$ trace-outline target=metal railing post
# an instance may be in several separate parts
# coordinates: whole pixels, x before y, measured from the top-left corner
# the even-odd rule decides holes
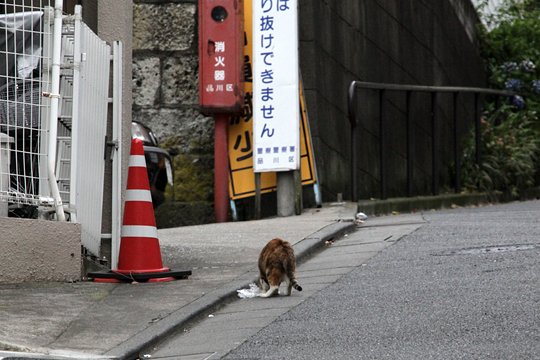
[[[459,135],[458,126],[458,116],[457,109],[459,92],[452,93],[453,107],[453,138],[454,154],[455,176],[455,181],[454,186],[456,194],[461,192],[461,163],[459,143],[458,139]]]
[[[481,122],[479,106],[479,102],[480,98],[478,93],[474,93],[474,108],[475,130],[475,137],[476,163],[479,167],[481,164]]]
[[[411,91],[406,91],[406,141],[407,163],[407,196],[411,197],[413,193],[413,145],[412,147],[413,140],[412,136],[413,132],[413,126],[411,118]]]
[[[380,185],[380,198],[384,200],[387,196],[386,191],[386,162],[385,141],[384,132],[385,134],[384,111],[384,102],[385,90],[380,88],[379,93],[379,145]]]
[[[354,80],[350,85],[348,91],[348,112],[350,125],[351,147],[350,161],[351,173],[351,200],[354,202],[358,201],[357,184],[357,148],[356,141],[357,143],[356,127],[357,123],[356,116],[353,106],[356,84]]]
[[[453,132],[454,160],[456,168],[455,181],[455,192],[461,192],[461,164],[458,122],[458,100],[461,93],[474,94],[474,110],[475,148],[476,152],[475,159],[477,164],[481,165],[482,149],[480,107],[481,95],[490,95],[510,97],[516,93],[509,91],[472,87],[439,86],[409,85],[365,82],[361,81],[352,81],[349,87],[348,96],[348,113],[351,129],[351,193],[353,202],[358,200],[357,185],[357,174],[358,170],[357,155],[357,141],[356,130],[357,122],[354,104],[354,100],[356,88],[376,90],[379,92],[379,156],[380,196],[384,200],[387,196],[386,158],[385,143],[384,97],[386,91],[406,91],[406,126],[407,186],[407,196],[412,196],[414,187],[414,169],[413,149],[414,126],[411,114],[411,100],[412,92],[422,92],[431,94],[431,125],[432,139],[431,143],[432,149],[432,180],[431,189],[433,194],[437,195],[440,190],[439,176],[440,172],[440,148],[439,140],[440,126],[437,114],[437,107],[438,93],[451,93],[453,97]]]
[[[431,120],[432,142],[432,195],[438,195],[439,191],[439,162],[438,139],[437,107],[437,92],[431,92],[431,108],[432,114]]]
[[[55,207],[57,219],[59,221],[66,221],[63,205],[58,186],[55,170],[57,146],[59,103],[60,93],[59,89],[60,85],[61,52],[62,30],[62,1],[56,0],[54,10],[53,41],[53,49],[51,64],[51,91],[49,95],[50,99],[48,154],[48,172],[49,184]]]
[[[123,76],[122,72],[123,48],[123,43],[116,40],[113,44],[113,95],[112,100],[113,116],[112,133],[113,141],[116,145],[114,154],[112,158],[112,179],[111,202],[112,206],[111,217],[111,229],[112,233],[111,244],[111,268],[116,269],[118,264],[119,251],[120,245],[122,222],[122,190],[123,186],[122,175],[122,162],[124,149],[122,140],[123,136],[122,125],[122,99],[123,93],[122,88]]]

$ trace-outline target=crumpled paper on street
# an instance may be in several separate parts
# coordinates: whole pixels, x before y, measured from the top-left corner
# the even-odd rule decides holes
[[[259,293],[260,289],[255,283],[251,283],[250,285],[249,283],[249,289],[243,289],[237,290],[238,296],[238,297],[243,299],[248,298],[252,298],[256,297]]]

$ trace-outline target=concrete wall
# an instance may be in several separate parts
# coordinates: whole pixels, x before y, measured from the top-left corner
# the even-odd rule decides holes
[[[51,221],[27,220],[12,218],[0,218],[0,282],[43,281],[72,281],[81,279],[81,253],[80,228],[79,224],[62,223]],[[116,40],[122,41],[124,46],[123,59],[123,99],[122,103],[123,139],[124,152],[123,157],[124,168],[123,181],[125,187],[131,136],[130,132],[131,116],[132,38],[133,24],[132,20],[133,4],[131,0],[65,0],[65,12],[72,12],[75,5],[79,3],[83,4],[83,20],[104,40],[110,43]],[[109,162],[105,174],[103,217],[103,232],[110,233],[111,225],[111,172]],[[110,241],[102,244],[102,252],[96,255],[101,257],[110,255]],[[109,118],[109,139],[111,132],[111,123]]]
[[[391,83],[433,85],[480,86],[485,85],[483,68],[475,42],[474,25],[479,21],[468,1],[458,0],[444,1],[410,0],[322,1],[301,1],[301,69],[305,79],[307,99],[324,197],[333,199],[336,192],[350,193],[350,135],[346,103],[348,85],[352,80]],[[374,91],[362,91],[356,99],[359,116],[358,180],[360,198],[378,197],[380,180],[379,157],[380,147],[378,142],[381,135],[378,124],[379,98]],[[386,125],[384,129],[387,166],[388,196],[404,196],[406,188],[406,166],[404,94],[388,94],[384,107]],[[426,194],[430,192],[431,176],[431,148],[430,97],[425,95],[416,95],[412,99],[414,126],[414,194]],[[439,143],[441,184],[450,186],[449,170],[450,162],[450,98],[441,95],[436,107],[440,118]],[[460,101],[460,136],[467,130],[466,116],[472,110],[469,98]]]
[[[7,203],[0,203],[2,208],[0,220],[0,283],[14,283],[30,281],[76,281],[81,279],[81,255],[80,226],[76,224],[37,220],[12,218],[7,218]],[[22,0],[15,3],[18,4],[32,5],[36,7],[43,6],[43,2],[31,0]],[[11,11],[10,6],[3,10]]]
[[[337,193],[350,194],[350,139],[346,97],[348,85],[352,80],[431,85],[484,85],[484,71],[476,48],[475,29],[478,19],[469,0],[342,0],[338,1],[316,0],[300,0],[300,64],[305,87],[316,158],[324,201],[334,201]],[[193,185],[176,191],[176,197],[192,200],[207,200],[211,190],[212,165],[212,121],[197,113],[197,49],[196,2],[185,0],[166,1],[148,0],[135,0],[134,15],[133,117],[152,127],[165,146],[178,152],[184,160],[177,168],[187,167],[186,174],[197,174],[195,178],[183,178],[179,181],[191,181],[207,186],[207,191],[192,191]],[[378,97],[372,93],[365,93],[359,99],[363,106],[358,105],[361,117],[361,144],[357,150],[360,155],[358,182],[362,198],[377,197],[380,178],[377,161],[379,132],[375,114],[378,108]],[[405,191],[404,124],[404,99],[392,94],[384,103],[388,124],[386,131],[388,162],[389,196],[401,196]],[[413,98],[413,111],[415,119],[415,193],[424,194],[430,191],[430,152],[429,103],[424,96]],[[439,133],[441,158],[440,164],[442,185],[449,185],[450,148],[447,137],[451,115],[448,105],[451,100],[442,96],[436,104],[441,120]],[[459,114],[464,120],[470,111],[470,99],[460,99]],[[460,136],[466,131],[468,125],[463,119],[460,123]]]
[[[76,224],[37,220],[0,217],[0,283],[13,283],[31,281],[78,281],[81,277],[81,256],[80,226]]]

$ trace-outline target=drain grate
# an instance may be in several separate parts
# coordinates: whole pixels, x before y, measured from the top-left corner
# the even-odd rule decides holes
[[[538,248],[540,248],[540,244],[516,244],[512,245],[502,245],[483,247],[475,247],[448,251],[438,255],[446,256],[455,255],[477,255],[497,253],[514,252],[518,251],[531,250]]]

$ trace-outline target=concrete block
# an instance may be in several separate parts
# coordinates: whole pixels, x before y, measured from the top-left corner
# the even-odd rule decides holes
[[[134,24],[133,35],[133,48],[137,50],[155,50],[178,51],[190,49],[192,47],[195,36],[196,8],[195,4],[170,3],[172,4],[134,4],[133,11],[133,20]]]
[[[62,222],[12,218],[0,218],[0,232],[1,236],[0,247],[0,283],[14,283],[34,281],[75,281],[81,278],[81,232],[79,224]]]
[[[133,75],[132,79],[133,91],[133,101],[134,105],[145,106],[154,106],[159,98],[159,93],[161,81],[160,66],[160,60],[158,57],[140,58],[135,57],[133,60]]]
[[[195,54],[176,57],[170,57],[163,60],[163,81],[161,85],[162,103],[166,105],[193,104],[198,104],[198,56]]]

